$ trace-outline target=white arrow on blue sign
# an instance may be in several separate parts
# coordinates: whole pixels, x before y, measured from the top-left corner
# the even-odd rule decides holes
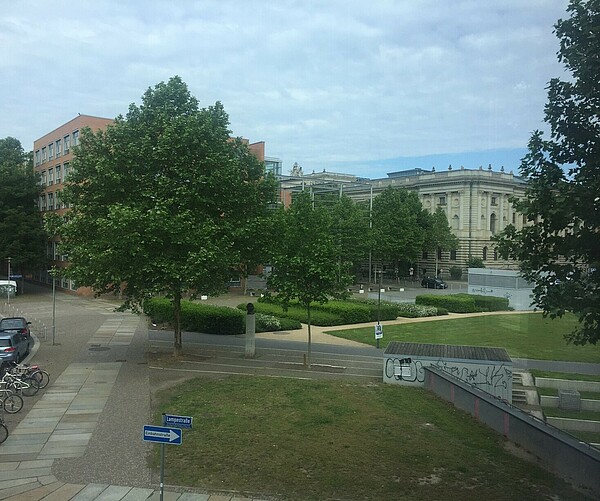
[[[182,430],[178,428],[174,428],[148,425],[144,425],[143,430],[143,440],[145,441],[168,444],[175,445],[182,445]]]
[[[169,426],[178,428],[191,429],[192,427],[193,418],[189,416],[183,416],[175,415],[163,414],[163,426]]]

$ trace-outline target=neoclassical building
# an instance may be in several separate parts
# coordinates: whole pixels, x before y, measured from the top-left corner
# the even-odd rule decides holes
[[[307,189],[317,192],[344,193],[355,200],[370,201],[389,186],[417,191],[424,208],[433,213],[438,208],[442,208],[446,214],[449,224],[459,241],[458,249],[451,251],[440,249],[425,251],[419,260],[413,265],[420,276],[425,268],[430,275],[435,267],[435,253],[438,252],[438,266],[444,270],[444,277],[450,267],[457,266],[465,270],[469,257],[480,257],[488,268],[516,269],[516,262],[501,260],[491,239],[509,224],[514,224],[519,230],[525,223],[522,216],[516,212],[509,199],[513,197],[520,198],[524,196],[526,184],[524,179],[502,168],[498,172],[489,167],[476,169],[454,168],[450,167],[446,170],[425,170],[420,168],[389,173],[387,178],[369,179],[343,174],[322,172],[303,175],[301,169],[296,168],[291,176],[282,176],[281,181],[282,192],[289,198],[289,192]],[[400,270],[401,277],[407,275]]]

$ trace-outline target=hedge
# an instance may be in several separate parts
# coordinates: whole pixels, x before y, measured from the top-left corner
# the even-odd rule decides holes
[[[491,296],[485,296],[468,294],[460,293],[462,294],[442,295],[425,294],[417,296],[415,303],[419,305],[426,305],[444,309],[451,312],[458,313],[486,312],[497,311],[507,311],[509,302],[507,298]]]
[[[244,313],[232,308],[195,303],[188,301],[181,301],[181,326],[183,330],[213,334],[234,335],[243,334],[245,330],[245,317]],[[172,301],[166,298],[156,297],[145,301],[143,307],[144,313],[154,321],[160,323],[174,323],[174,315]]]
[[[306,309],[297,303],[293,303],[288,306],[287,311],[284,312],[283,305],[271,302],[258,302],[254,303],[256,313],[271,315],[282,318],[289,318],[304,323],[308,322]],[[311,307],[311,324],[317,326],[330,326],[343,325],[347,323],[338,315]],[[245,304],[237,307],[245,309]]]

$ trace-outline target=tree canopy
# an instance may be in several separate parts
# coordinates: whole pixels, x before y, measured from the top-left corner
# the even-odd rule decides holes
[[[430,214],[424,210],[416,192],[409,191],[402,188],[396,188],[389,186],[381,194],[374,198],[372,212],[372,248],[373,256],[377,259],[398,264],[402,262],[410,262],[416,260],[425,246],[432,223]]]
[[[294,195],[293,201],[289,209],[282,209],[276,216],[275,236],[273,244],[272,262],[273,268],[269,278],[269,288],[276,290],[279,298],[286,304],[295,299],[307,310],[308,320],[308,362],[310,366],[311,342],[311,324],[310,319],[311,303],[316,302],[325,303],[331,298],[343,295],[352,278],[347,272],[348,266],[342,254],[342,243],[333,233],[332,216],[327,208],[320,206],[315,207],[308,191]]]
[[[19,272],[23,274],[36,268],[44,266],[46,261],[46,234],[43,228],[42,218],[37,205],[40,196],[41,188],[38,175],[34,173],[30,155],[25,153],[19,140],[13,137],[7,137],[0,140],[0,260],[5,263],[10,256],[13,273]]]
[[[431,216],[431,223],[428,229],[425,239],[425,247],[435,250],[435,271],[436,277],[438,272],[438,267],[437,250],[455,250],[458,246],[458,238],[453,234],[449,225],[447,216],[444,210],[439,206]]]
[[[150,295],[163,294],[173,300],[175,316],[174,353],[181,352],[180,306],[182,295],[209,294],[222,292],[234,269],[239,276],[240,263],[252,261],[252,229],[256,220],[265,216],[268,204],[275,194],[273,179],[265,175],[264,166],[251,152],[244,141],[230,137],[229,119],[220,102],[203,109],[182,80],[177,76],[146,91],[139,106],[132,103],[126,116],[120,116],[104,131],[84,130],[72,164],[70,176],[62,197],[71,207],[64,222],[58,224],[56,230],[62,241],[63,253],[67,253],[70,263],[68,273],[78,284],[92,287],[97,293],[118,292],[125,298],[124,308],[134,308]]]
[[[570,311],[578,316],[580,323],[578,328],[566,338],[576,344],[597,343],[600,333],[600,192],[600,0],[571,0],[568,8],[569,18],[556,22],[555,32],[560,40],[559,60],[571,74],[569,80],[551,79],[548,88],[548,99],[545,109],[545,121],[551,130],[548,140],[540,130],[533,133],[528,146],[529,151],[522,161],[520,169],[522,175],[527,178],[528,186],[523,200],[513,200],[516,209],[527,217],[529,224],[519,231],[512,224],[501,235],[498,244],[501,255],[518,260],[524,277],[534,283],[534,301],[550,318],[559,317]]]

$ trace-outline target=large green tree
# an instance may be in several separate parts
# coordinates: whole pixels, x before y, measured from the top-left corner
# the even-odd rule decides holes
[[[174,355],[179,355],[182,349],[180,316],[182,295],[221,293],[231,274],[243,262],[252,262],[252,229],[256,219],[262,217],[275,192],[273,180],[265,175],[264,166],[250,151],[242,139],[231,139],[228,117],[220,103],[202,109],[180,77],[173,77],[166,83],[162,82],[146,91],[139,106],[132,103],[126,116],[120,116],[104,131],[84,130],[71,167],[69,181],[62,196],[71,206],[65,221],[56,228],[70,262],[67,273],[80,285],[91,286],[97,293],[118,292],[125,298],[123,308],[135,308],[147,297],[159,293],[173,300],[175,318]]]
[[[578,328],[567,336],[567,340],[576,344],[597,343],[600,336],[600,226],[600,0],[572,0],[568,8],[569,18],[556,22],[555,32],[560,40],[558,58],[565,66],[570,75],[568,79],[553,78],[548,85],[548,101],[545,107],[545,121],[551,130],[549,140],[539,131],[535,131],[529,142],[529,151],[522,161],[521,172],[528,182],[525,198],[514,201],[516,209],[527,216],[529,223],[521,231],[510,225],[500,238],[499,249],[501,254],[518,260],[524,277],[534,283],[534,301],[551,318],[563,316],[568,311],[575,313],[580,321]]]
[[[311,362],[311,303],[325,303],[331,298],[344,296],[351,281],[346,261],[342,258],[340,241],[332,234],[332,218],[328,209],[321,206],[315,207],[308,191],[294,195],[294,199],[289,209],[282,209],[276,216],[276,224],[272,258],[273,269],[269,276],[269,287],[277,291],[278,297],[285,305],[295,299],[307,310],[308,326],[308,361],[309,367]]]
[[[435,256],[435,277],[438,273],[438,250],[447,251],[457,249],[458,245],[458,238],[453,234],[445,212],[440,206],[431,215],[430,222],[425,239],[425,248],[434,250]]]
[[[417,194],[402,188],[395,188],[390,186],[373,199],[372,210],[372,252],[374,257],[380,261],[392,263],[396,266],[416,260],[424,248],[431,224],[431,216],[423,208]]]
[[[19,273],[24,274],[46,264],[46,234],[43,228],[42,218],[37,206],[41,190],[39,176],[34,173],[30,155],[25,153],[19,140],[13,137],[0,138],[0,261],[5,264],[10,256],[12,273]]]

